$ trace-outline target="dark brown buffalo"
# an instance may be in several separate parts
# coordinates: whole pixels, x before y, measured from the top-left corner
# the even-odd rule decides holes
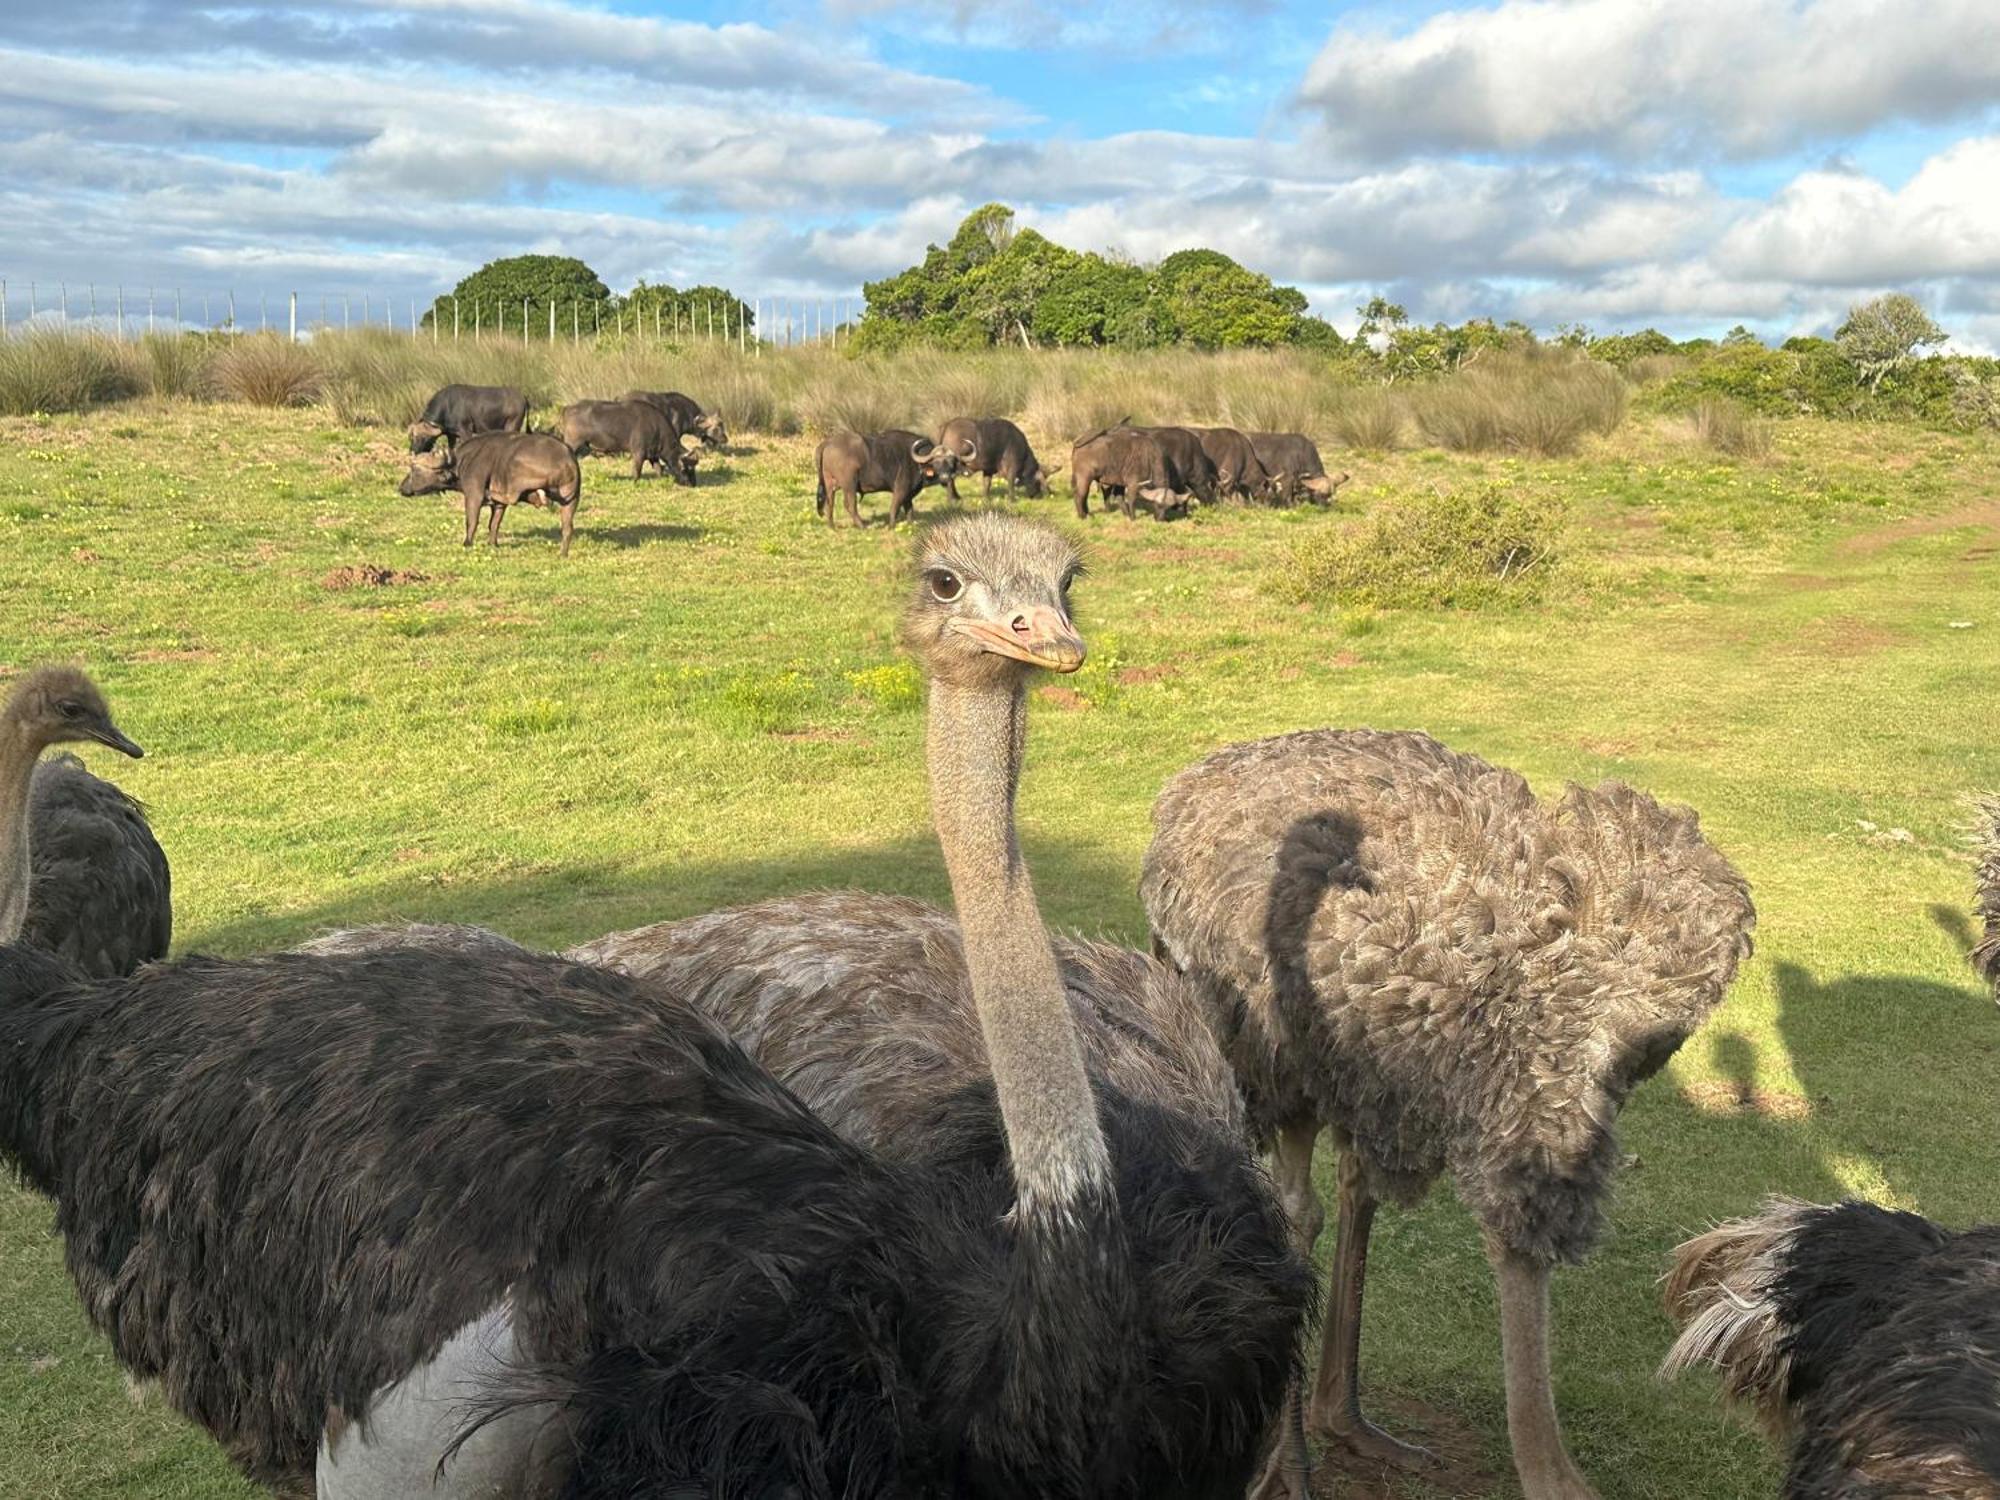
[[[630,454],[633,461],[632,478],[641,479],[646,464],[652,463],[660,473],[672,473],[679,482],[690,486],[696,484],[696,454],[683,446],[681,433],[664,412],[648,402],[587,400],[563,407],[559,415],[557,433],[579,458],[590,454]]]
[[[650,392],[634,390],[625,393],[620,399],[624,401],[644,401],[658,408],[674,422],[677,431],[684,436],[695,436],[707,447],[718,448],[727,445],[728,435],[720,414],[707,412],[692,398],[679,392]]]
[[[1093,486],[1102,492],[1107,505],[1115,495],[1127,520],[1133,517],[1135,500],[1145,500],[1162,519],[1170,505],[1186,503],[1186,493],[1175,483],[1176,474],[1163,444],[1148,430],[1121,425],[1086,436],[1074,445],[1070,462],[1075,512],[1080,519],[1089,516],[1088,500]]]
[[[504,513],[509,504],[526,503],[555,508],[559,512],[562,556],[568,557],[582,484],[576,457],[564,443],[545,433],[494,433],[474,435],[459,442],[452,452],[434,451],[418,456],[398,489],[406,497],[458,488],[465,500],[465,547],[474,545],[481,505],[490,507],[489,544],[497,548]]]
[[[1175,491],[1190,492],[1205,504],[1215,504],[1217,493],[1217,472],[1196,432],[1186,427],[1166,426],[1135,429],[1151,434],[1159,441],[1174,472]]]
[[[913,510],[914,496],[924,487],[945,482],[956,464],[950,452],[911,432],[895,429],[866,435],[843,431],[829,435],[816,449],[817,488],[815,509],[825,516],[830,527],[836,524],[834,497],[844,492],[851,525],[863,525],[858,508],[860,494],[887,491],[891,497],[890,526]]]
[[[459,439],[486,432],[521,432],[529,407],[528,396],[514,388],[451,384],[439,390],[429,400],[420,419],[408,428],[412,454],[428,453],[442,436],[448,448],[455,445]]]
[[[1017,487],[1031,498],[1040,498],[1046,491],[1049,479],[1063,467],[1044,468],[1019,427],[1004,418],[955,418],[942,426],[936,444],[950,451],[956,460],[956,471],[946,479],[947,494],[955,501],[960,499],[955,482],[958,473],[978,474],[983,478],[982,499],[990,502],[995,477],[1005,481],[1009,500],[1017,498]]]
[[[1215,471],[1217,493],[1224,497],[1238,497],[1248,500],[1264,492],[1268,478],[1267,472],[1257,458],[1253,445],[1245,434],[1235,428],[1205,428],[1196,430],[1200,442]]]
[[[1309,437],[1294,433],[1253,432],[1247,435],[1259,462],[1267,473],[1267,493],[1281,502],[1290,503],[1302,492],[1311,498],[1323,501],[1330,499],[1335,489],[1349,477],[1345,473],[1331,479],[1327,476],[1320,453]]]

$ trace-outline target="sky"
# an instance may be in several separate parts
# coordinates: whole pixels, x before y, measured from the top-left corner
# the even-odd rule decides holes
[[[12,320],[66,286],[72,317],[122,284],[130,311],[147,295],[268,305],[427,300],[491,257],[526,252],[578,255],[620,292],[636,281],[723,284],[749,299],[847,296],[916,260],[972,207],[997,199],[1059,243],[1147,260],[1208,245],[1308,294],[1316,311],[1351,331],[1357,305],[1379,291],[1421,319],[1518,318],[1534,326],[1715,334],[1741,322],[1769,338],[1832,330],[1852,303],[1891,288],[1920,296],[1964,350],[2000,349],[2000,0],[1549,0],[1344,6],[1281,0],[685,0],[300,0],[278,4],[12,0],[0,7],[0,271]]]

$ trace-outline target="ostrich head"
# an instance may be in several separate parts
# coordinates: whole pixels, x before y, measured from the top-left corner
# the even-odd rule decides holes
[[[1082,665],[1086,649],[1069,616],[1068,589],[1082,568],[1076,549],[1055,530],[997,513],[980,513],[934,525],[920,536],[916,551],[917,581],[903,621],[902,637],[929,679],[963,685],[994,684],[1020,679],[1031,666],[1068,674]]]
[[[39,668],[25,676],[12,693],[3,720],[22,741],[32,757],[54,744],[95,741],[136,759],[143,756],[144,750],[116,727],[102,693],[85,673],[73,667],[58,666]]]

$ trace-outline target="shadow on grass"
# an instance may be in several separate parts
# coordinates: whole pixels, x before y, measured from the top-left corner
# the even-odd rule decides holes
[[[854,889],[915,897],[949,905],[949,890],[938,845],[929,836],[913,837],[846,849],[778,851],[756,861],[657,866],[587,864],[487,880],[454,878],[450,883],[388,870],[352,881],[317,904],[284,913],[254,915],[179,932],[176,951],[234,956],[285,947],[330,930],[374,922],[414,920],[484,924],[530,945],[560,948],[616,930],[805,891]],[[1043,910],[1054,927],[1100,933],[1103,891],[1129,889],[1137,872],[1091,848],[1037,838],[1026,851]],[[1144,933],[1126,930],[1107,935],[1143,947]]]
[[[635,523],[606,527],[588,527],[580,516],[578,524],[578,536],[623,549],[635,548],[656,541],[698,541],[704,533],[701,527],[664,523]]]

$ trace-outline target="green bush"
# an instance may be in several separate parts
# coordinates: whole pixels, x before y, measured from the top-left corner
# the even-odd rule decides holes
[[[1565,507],[1552,497],[1489,486],[1483,489],[1396,498],[1381,504],[1355,523],[1319,529],[1296,544],[1272,581],[1275,592],[1293,602],[1329,603],[1349,612],[1359,609],[1477,608],[1538,600],[1561,557],[1566,520]]]
[[[158,398],[193,399],[202,395],[209,382],[209,367],[213,355],[212,340],[199,334],[148,334],[140,343],[140,351],[145,363],[148,390]]]

